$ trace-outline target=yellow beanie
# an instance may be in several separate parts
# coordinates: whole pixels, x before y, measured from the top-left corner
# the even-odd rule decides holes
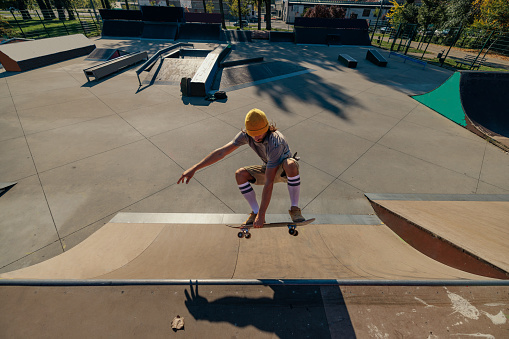
[[[246,131],[249,136],[254,137],[262,134],[268,131],[269,127],[268,120],[264,112],[256,108],[251,110],[246,114],[245,123]]]

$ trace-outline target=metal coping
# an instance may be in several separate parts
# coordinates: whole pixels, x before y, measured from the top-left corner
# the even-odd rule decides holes
[[[504,201],[502,202],[509,201],[509,195],[499,194],[386,194],[366,193],[365,196],[369,199],[373,201],[380,200],[390,200],[413,201]]]
[[[210,286],[320,286],[435,286],[439,287],[444,286],[464,286],[468,287],[477,286],[509,286],[509,280],[372,280],[366,279],[362,280],[350,279],[345,280],[335,279],[138,279],[92,280],[49,280],[27,279],[0,279],[0,286],[53,286],[57,287],[72,286],[152,286],[156,285],[177,286],[209,285]]]
[[[242,214],[222,214],[188,213],[131,213],[123,212],[118,214],[110,220],[110,223],[154,223],[177,224],[241,224],[245,221],[246,216]],[[314,224],[354,225],[382,225],[381,220],[375,215],[319,215],[305,214],[306,218],[315,218]],[[267,222],[287,221],[291,222],[289,214],[270,214],[266,216]]]

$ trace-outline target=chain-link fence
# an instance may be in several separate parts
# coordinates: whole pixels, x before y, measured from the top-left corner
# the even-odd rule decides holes
[[[83,34],[90,37],[100,35],[102,22],[98,14],[95,10],[85,9],[74,9],[40,10],[23,10],[11,9],[8,11],[1,11],[3,27],[3,35],[7,38],[18,37],[30,39],[34,39],[54,37],[75,34]]]
[[[489,30],[457,27],[438,29],[425,29],[415,24],[401,24],[393,27],[388,21],[370,22],[371,44],[416,58],[462,69],[509,69],[509,33]]]

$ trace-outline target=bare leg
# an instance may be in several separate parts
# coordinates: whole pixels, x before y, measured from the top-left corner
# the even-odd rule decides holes
[[[235,174],[236,180],[238,185],[241,185],[254,180],[254,178],[245,168],[241,168],[237,170]]]
[[[294,177],[299,175],[299,168],[295,160],[288,158],[283,161],[283,168],[288,178],[289,177]]]

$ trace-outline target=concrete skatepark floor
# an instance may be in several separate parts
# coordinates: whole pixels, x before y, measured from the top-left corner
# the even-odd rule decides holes
[[[175,185],[180,173],[214,149],[228,142],[242,126],[245,112],[254,106],[264,110],[290,141],[291,149],[301,154],[302,182],[301,206],[304,213],[329,214],[372,214],[373,210],[363,196],[365,192],[399,193],[508,194],[509,159],[503,152],[418,103],[406,95],[425,92],[435,88],[450,76],[450,71],[430,66],[426,69],[392,60],[387,68],[379,68],[363,60],[364,48],[348,47],[336,48],[295,46],[290,44],[271,44],[260,42],[238,46],[275,61],[290,61],[313,71],[302,75],[232,91],[226,102],[208,102],[200,98],[182,98],[178,86],[158,85],[147,86],[137,93],[138,85],[133,68],[98,82],[87,83],[82,70],[91,64],[84,57],[23,73],[2,73],[1,182],[19,182],[2,199],[2,240],[1,271],[6,272],[45,260],[74,246],[97,230],[119,212],[248,213],[248,207],[238,194],[233,178],[234,171],[242,165],[259,163],[256,155],[243,147],[223,161],[199,172],[189,185]],[[96,47],[147,50],[153,53],[165,44],[153,41],[96,39]],[[278,187],[275,191],[268,213],[286,213],[288,202],[286,187]],[[346,51],[362,60],[357,69],[348,69],[338,64],[336,58],[339,51]]]
[[[249,44],[238,44],[237,48],[275,62],[290,62],[310,72],[229,91],[227,100],[212,102],[199,98],[182,98],[179,85],[155,84],[139,88],[134,67],[97,82],[87,83],[82,70],[94,64],[82,57],[23,73],[0,73],[0,182],[18,182],[0,198],[0,274],[43,262],[75,247],[101,228],[120,212],[151,213],[202,213],[249,214],[249,208],[238,192],[234,179],[234,171],[241,166],[260,163],[253,151],[243,147],[220,162],[199,172],[188,185],[176,185],[181,173],[216,148],[228,142],[242,127],[246,112],[254,107],[264,110],[288,139],[292,152],[299,151],[302,183],[300,204],[304,214],[373,215],[373,210],[363,193],[486,194],[509,194],[509,157],[505,152],[436,113],[408,96],[432,90],[449,78],[451,71],[429,65],[425,68],[391,58],[387,68],[376,67],[364,59],[367,47],[350,47],[298,46],[286,43],[272,44],[257,41]],[[95,39],[96,47],[149,51],[149,55],[171,44],[158,41]],[[289,207],[288,191],[285,186],[276,186],[268,214],[285,214]],[[337,53],[346,52],[360,61],[356,69],[345,68],[337,62]],[[202,236],[213,244],[215,232],[209,227]],[[198,48],[214,48],[214,44],[201,43]],[[258,198],[262,191],[255,186]]]

